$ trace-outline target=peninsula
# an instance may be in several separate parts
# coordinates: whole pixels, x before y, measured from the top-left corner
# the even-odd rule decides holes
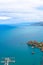
[[[30,46],[32,46],[32,48],[36,48],[34,47],[39,48],[43,53],[43,42],[32,41],[28,41],[27,44]]]

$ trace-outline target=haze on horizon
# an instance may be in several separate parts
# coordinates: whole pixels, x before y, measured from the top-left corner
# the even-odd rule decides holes
[[[43,0],[0,0],[0,24],[10,24],[21,23],[25,22],[23,23],[28,22],[38,22],[43,21]]]

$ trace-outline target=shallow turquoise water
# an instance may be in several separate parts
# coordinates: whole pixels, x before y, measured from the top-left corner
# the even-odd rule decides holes
[[[42,54],[39,49],[35,49],[37,48],[33,49],[31,48],[32,47],[28,47],[26,43],[30,40],[35,40],[41,42],[39,41],[43,41],[43,26],[30,26],[26,27],[21,27],[4,30],[6,29],[3,30],[0,30],[0,60],[2,56],[3,57],[10,56],[8,57],[14,56],[16,61],[16,63],[14,64],[13,63],[9,65],[39,65],[40,65],[40,61],[41,61]],[[34,56],[33,54],[32,56],[32,52],[34,49],[35,52]],[[1,62],[0,65],[2,65]]]

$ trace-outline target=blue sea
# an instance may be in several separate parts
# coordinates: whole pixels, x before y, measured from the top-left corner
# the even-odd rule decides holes
[[[32,49],[30,45],[29,47],[27,44],[27,42],[31,40],[35,40],[39,42],[43,41],[43,26],[18,26],[20,27],[15,27],[9,28],[9,26],[6,30],[6,27],[1,30],[1,27],[0,30],[0,60],[1,62],[1,58],[4,57],[15,57],[15,61],[17,62],[13,63],[8,64],[10,65],[41,65],[42,53],[40,50],[41,49],[34,48],[36,49]],[[36,52],[34,53],[36,54],[32,54],[32,51]],[[5,64],[1,64],[0,62],[0,65],[4,65]]]

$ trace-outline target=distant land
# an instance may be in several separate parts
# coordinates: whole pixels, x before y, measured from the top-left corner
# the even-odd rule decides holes
[[[9,29],[16,28],[16,26],[12,26],[7,24],[8,25],[0,25],[0,30],[5,30]]]
[[[26,23],[22,23],[18,25],[22,26],[43,26],[43,22],[30,22]]]
[[[36,23],[32,23],[31,25],[38,26],[43,26],[43,22],[34,22]]]
[[[28,22],[30,23],[26,23],[14,24],[5,24],[7,25],[3,24],[0,24],[0,30],[8,29],[20,27],[31,26],[43,26],[43,22]]]

